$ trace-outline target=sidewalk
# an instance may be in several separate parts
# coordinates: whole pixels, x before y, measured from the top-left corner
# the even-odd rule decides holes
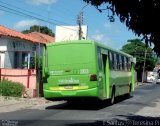
[[[40,106],[44,106],[48,105],[53,104],[53,103],[52,101],[45,100],[44,98],[20,98],[8,97],[0,96],[0,113],[9,112],[20,110],[30,108],[35,108]],[[54,103],[54,104],[58,104],[58,102],[54,102]]]
[[[41,108],[45,109],[46,106],[54,105],[64,102],[62,101],[58,101],[52,102],[54,101],[49,101],[43,98],[44,97],[36,98],[20,98],[8,97],[0,96],[0,114],[5,112],[9,112],[25,109],[32,109]],[[147,115],[149,112],[151,115],[152,116],[157,116],[157,113],[159,117],[160,115],[160,99],[155,102],[155,106],[151,107],[153,106],[144,107],[139,113],[136,114],[141,115],[139,114],[143,115]],[[139,85],[135,84],[135,88],[137,88],[137,87],[145,85],[145,84],[138,83],[140,84],[137,84]]]
[[[143,108],[139,111],[136,113],[134,114],[141,116],[146,116],[147,115],[149,117],[160,117],[160,99],[158,98],[154,100],[151,104],[155,104],[154,105],[150,105]],[[135,83],[135,88],[139,87],[140,86],[146,85],[155,84],[154,82],[150,83],[146,83],[139,82]]]
[[[136,82],[135,84],[135,88],[140,87],[138,86],[148,85],[155,84],[157,83],[151,82],[143,82],[145,83],[140,82]]]
[[[43,98],[44,97],[36,98],[22,98],[8,97],[0,96],[0,114],[5,112],[9,112],[25,109],[34,109],[38,108],[45,109],[46,106],[54,105],[64,102],[62,101],[56,101],[58,102],[49,101]],[[136,84],[135,83],[135,88],[139,86],[141,86]]]
[[[143,108],[135,114],[141,116],[146,116],[147,115],[149,117],[160,117],[160,99],[158,99],[154,100],[151,104],[155,104],[153,105],[147,106]]]

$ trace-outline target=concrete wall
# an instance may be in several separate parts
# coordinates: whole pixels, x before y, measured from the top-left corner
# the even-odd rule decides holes
[[[36,78],[36,70],[32,69],[33,70],[23,69],[2,69],[4,68],[0,69],[0,80],[10,80],[14,82],[18,82],[22,83],[25,86],[26,90],[26,94],[24,95],[28,95],[30,97],[35,97],[36,95],[36,83],[37,85]]]
[[[43,55],[43,50],[44,46],[43,44],[35,43],[28,41],[23,40],[10,37],[0,37],[0,75],[0,79],[7,79],[15,82],[19,82],[23,84],[26,88],[27,94],[27,96],[34,97],[36,93],[36,90],[40,90],[36,87],[37,85],[37,74],[35,69],[29,70],[28,71],[28,67],[21,67],[23,66],[23,62],[25,55],[25,53],[27,53],[27,57],[29,60],[28,55],[29,52],[25,52],[28,51],[35,51],[29,54],[31,55],[29,56],[33,57],[35,56],[35,52],[37,56],[40,57]],[[17,67],[16,68],[16,69],[13,68]]]
[[[79,38],[79,26],[56,26],[56,35],[55,39],[56,37],[56,42],[58,42],[68,40],[78,40]],[[83,25],[81,26],[82,34],[82,39],[85,40],[87,39],[87,26]]]

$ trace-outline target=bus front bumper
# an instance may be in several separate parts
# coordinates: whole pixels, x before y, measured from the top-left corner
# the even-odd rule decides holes
[[[88,97],[98,97],[98,89],[97,87],[95,88],[88,89],[82,90],[67,90],[63,91],[59,90],[56,91],[43,89],[44,95],[45,98],[62,99],[70,98],[75,97],[85,97],[83,98]]]

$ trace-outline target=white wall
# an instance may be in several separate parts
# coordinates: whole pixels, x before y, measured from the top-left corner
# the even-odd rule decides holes
[[[56,32],[55,37],[56,35],[55,40],[56,42],[68,40],[78,40],[79,38],[79,26],[56,26]],[[85,41],[87,38],[87,26],[81,26],[82,30],[82,36],[84,39]]]
[[[7,49],[7,40],[6,39],[0,38],[0,51],[6,51]]]
[[[5,52],[7,49],[7,40],[6,39],[0,38],[0,68],[4,68],[5,62],[4,64],[5,56]]]
[[[39,51],[41,56],[43,52],[43,44],[40,44],[40,51],[39,50],[39,43],[35,43],[28,41],[23,40],[9,37],[2,37],[0,40],[0,51],[6,51],[5,54],[3,63],[0,64],[4,64],[3,68],[14,68],[16,64],[20,69],[22,65],[22,56],[26,50],[27,51],[35,51],[38,55],[39,53]],[[16,58],[15,55],[15,51],[21,51],[18,54],[18,59],[14,59]],[[34,53],[31,53],[31,56],[34,56]],[[22,52],[23,50],[24,52]]]

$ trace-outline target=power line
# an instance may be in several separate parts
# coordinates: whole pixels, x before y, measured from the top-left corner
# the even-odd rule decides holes
[[[9,4],[10,6],[11,7],[12,6],[13,7],[24,11],[29,13],[34,14],[40,17],[46,18],[48,17],[45,17],[36,13],[23,9],[18,7],[14,6],[13,5],[2,2],[0,3],[4,4],[8,6]],[[70,25],[64,22],[60,21],[59,21],[55,19],[51,18],[48,19],[51,20],[61,23],[63,23],[68,25]],[[6,6],[5,5],[5,7],[6,7]]]
[[[43,22],[47,22],[47,23],[56,25],[62,27],[66,29],[70,29],[70,30],[78,32],[76,29],[74,29],[60,25],[61,24],[57,24],[57,22],[60,23],[61,22],[62,24],[62,21],[54,20],[56,19],[45,20],[47,19],[47,18],[41,15],[34,12],[29,11],[15,6],[10,4],[8,4],[8,5],[12,5],[9,7],[5,6],[0,4],[0,8],[1,6],[0,10],[6,11],[6,12],[21,16],[26,17],[27,17],[39,20]],[[31,15],[31,13],[37,15],[38,17]],[[24,12],[17,10],[17,9],[24,10]],[[9,8],[11,7],[12,6],[13,7],[18,9]],[[7,4],[8,3],[0,2],[6,4],[7,6]],[[46,18],[46,19],[42,19],[41,17]],[[51,21],[53,20],[53,22]]]
[[[70,16],[74,11],[75,13],[75,9],[73,12],[73,9],[62,7],[63,6],[57,7],[55,5],[53,10],[52,8],[53,11],[51,12],[55,13],[59,14],[57,13],[61,14],[59,13],[63,14],[67,13],[70,15],[66,18],[69,19],[73,20],[72,21],[72,24],[74,19],[69,18],[72,16]],[[35,10],[41,12],[46,12],[46,10],[41,8],[38,6],[38,9]],[[24,1],[20,0],[15,0],[15,2],[20,3],[22,3],[23,5]],[[59,16],[59,15],[57,16],[62,18],[62,21],[64,17],[63,16]],[[83,17],[85,23],[85,20],[88,20],[84,17],[86,16]],[[64,5],[68,3],[63,2]],[[89,15],[87,15],[87,18],[91,16]],[[45,5],[51,7],[53,6],[47,5]],[[76,18],[77,13],[76,15],[74,15]],[[92,29],[91,26],[90,29]],[[83,7],[85,7],[84,5]],[[35,9],[34,7],[33,9]],[[49,15],[48,13],[47,15]],[[58,10],[60,11],[57,11]]]
[[[56,23],[51,22],[37,17],[24,13],[13,9],[2,5],[0,5],[0,7],[10,10],[12,10],[12,11],[8,11],[8,12],[12,12],[13,11],[16,12],[17,15],[17,13],[21,14],[22,17],[23,15],[27,17],[34,18],[38,20],[46,22],[55,24],[56,26]],[[2,10],[5,11],[7,10]],[[14,12],[13,14],[15,14]]]
[[[63,10],[61,9],[65,10],[61,13],[64,14],[64,11],[66,14],[66,11],[69,15],[70,14],[74,12],[70,10],[72,9],[65,8],[61,6],[62,7],[59,7],[55,9],[54,10],[54,11],[59,10],[61,10],[56,12],[59,12]],[[41,12],[47,11],[46,10],[39,7],[38,6],[39,9],[37,10],[41,10]],[[22,0],[15,0],[15,2],[20,1],[18,2],[23,3]],[[65,6],[68,2],[67,0],[67,3],[62,2],[64,3]],[[50,5],[45,5],[48,6]]]
[[[15,8],[17,8],[21,10],[24,10],[26,12],[37,15],[37,16],[46,18],[57,22],[66,24],[67,25],[71,25],[66,23],[67,22],[61,22],[63,21],[56,20],[52,18],[49,18],[49,9],[48,12],[48,17],[43,16],[34,12],[29,11],[25,9],[23,9],[12,4],[12,5],[5,2],[0,2],[6,4],[8,6],[9,5]],[[55,13],[60,12],[64,14],[62,11],[62,8],[66,14],[67,11],[70,15],[73,11],[74,13],[73,9],[72,12],[70,8],[70,10],[61,6],[62,7],[60,7],[56,9],[51,9],[54,10],[53,13],[55,12],[57,12]],[[36,9],[36,11],[43,12],[41,11],[46,12],[46,10],[41,8],[37,8],[39,9]],[[15,2],[20,3],[24,3],[20,0],[17,0],[20,2],[15,1]],[[71,19],[69,15],[67,18],[67,19]],[[61,16],[57,16],[62,18],[64,17]],[[83,17],[84,21],[85,20],[87,19]],[[56,11],[56,10],[60,10],[61,11]],[[48,7],[52,7],[50,6],[48,5]],[[73,19],[72,20],[73,22]]]
[[[54,24],[56,26],[56,25],[67,29],[69,29],[74,31],[77,31],[77,30],[66,27],[57,24],[58,24],[52,21],[47,21],[48,20],[42,19],[43,18],[36,17],[29,14],[24,13],[20,11],[5,6],[6,6],[0,5],[0,7],[2,7],[2,8],[0,8],[0,10],[5,11],[16,15],[25,16],[25,17],[33,18],[34,19],[40,20],[40,21],[47,22],[47,23]],[[6,10],[7,8],[8,10]],[[12,11],[10,11],[11,9]],[[4,8],[6,8],[4,9]],[[3,8],[3,9],[2,9]]]
[[[59,7],[61,8],[53,9],[54,14],[56,12],[57,14],[60,13],[58,14],[63,14],[67,12],[69,15],[71,15],[71,13],[70,12],[72,11],[68,12],[70,11],[66,11],[68,10],[64,8],[65,9],[62,13],[62,8],[64,7]],[[40,12],[46,12],[46,10],[39,7],[38,8],[36,11],[38,10]],[[16,0],[14,1],[17,2],[17,3],[21,2],[19,3],[24,3],[20,0],[18,0],[20,2],[18,2],[17,1],[17,0]],[[58,15],[58,17],[65,18],[62,16]],[[69,17],[68,18],[72,20],[74,20]],[[60,11],[55,11],[57,10],[61,10]],[[47,6],[49,6],[48,4]],[[36,8],[37,8],[37,7],[36,6]]]

